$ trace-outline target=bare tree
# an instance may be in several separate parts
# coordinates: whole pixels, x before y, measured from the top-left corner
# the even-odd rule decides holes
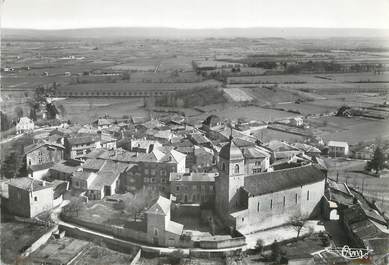
[[[306,223],[308,219],[309,216],[305,215],[302,215],[298,214],[300,215],[296,215],[292,216],[289,220],[289,223],[293,228],[297,232],[296,241],[298,240],[302,229]]]
[[[71,199],[70,203],[63,208],[63,215],[71,217],[78,216],[79,212],[80,211],[85,208],[85,205],[81,198]]]
[[[135,222],[137,219],[139,215],[146,207],[150,206],[151,202],[159,195],[156,191],[149,189],[143,189],[135,193],[135,194],[132,200],[127,203],[126,208],[127,211],[133,214]]]

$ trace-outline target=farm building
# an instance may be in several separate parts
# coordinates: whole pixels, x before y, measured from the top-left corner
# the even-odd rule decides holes
[[[330,141],[327,143],[328,149],[328,154],[331,156],[337,157],[338,156],[347,156],[349,152],[349,146],[347,142],[334,141]]]
[[[32,131],[34,128],[34,124],[33,120],[32,120],[27,117],[22,117],[16,125],[16,130],[17,134],[22,133],[28,131]]]
[[[55,96],[60,97],[152,97],[150,96],[157,97],[171,94],[179,91],[200,88],[211,88],[219,86],[219,82],[212,80],[194,83],[112,83],[90,84],[80,84],[67,86],[58,88],[55,92]]]

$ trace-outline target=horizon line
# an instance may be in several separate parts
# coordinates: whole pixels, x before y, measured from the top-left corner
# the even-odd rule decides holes
[[[80,27],[58,28],[39,28],[17,27],[2,27],[3,30],[38,30],[42,31],[65,30],[74,30],[97,29],[103,29],[118,28],[122,29],[131,28],[138,28],[145,29],[149,28],[151,29],[155,28],[162,29],[185,30],[215,30],[238,29],[242,29],[240,30],[249,29],[316,29],[349,30],[389,30],[389,28],[371,27],[317,27],[295,26],[260,26],[238,27],[182,27],[156,26],[97,26],[95,27]]]

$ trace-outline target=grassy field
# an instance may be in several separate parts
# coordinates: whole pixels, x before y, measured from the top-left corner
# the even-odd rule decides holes
[[[47,231],[45,227],[31,224],[12,221],[2,221],[1,226],[1,261],[6,264],[10,264],[15,262],[18,256],[34,242]]]
[[[139,98],[69,98],[64,100],[56,102],[56,105],[63,105],[66,112],[63,118],[66,120],[70,119],[74,123],[79,123],[83,124],[92,122],[94,120],[105,115],[120,118],[124,115],[135,116],[146,116],[147,114],[145,110],[140,108],[143,104],[143,99]]]
[[[213,114],[217,115],[225,119],[237,120],[239,118],[244,117],[250,120],[268,121],[272,121],[285,118],[294,117],[299,115],[282,111],[274,110],[270,109],[266,109],[254,106],[241,107],[239,106],[232,105],[230,106],[224,106],[224,109],[221,105],[218,109],[209,111],[209,112],[201,114],[198,118],[200,119],[204,119],[210,115]]]
[[[42,260],[56,262],[59,264],[69,264],[69,262],[79,254],[77,258],[70,263],[74,265],[87,264],[104,264],[114,265],[129,264],[133,257],[133,253],[123,253],[109,249],[101,242],[102,246],[86,241],[67,237],[59,239],[51,239],[36,251],[28,258],[34,261]]]

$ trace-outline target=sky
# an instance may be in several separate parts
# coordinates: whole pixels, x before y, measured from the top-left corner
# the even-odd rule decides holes
[[[347,28],[389,28],[389,0],[189,0],[52,0],[2,0],[1,13],[1,26],[5,28],[61,29],[72,28],[107,27],[162,27],[185,28],[273,27],[302,27]]]

